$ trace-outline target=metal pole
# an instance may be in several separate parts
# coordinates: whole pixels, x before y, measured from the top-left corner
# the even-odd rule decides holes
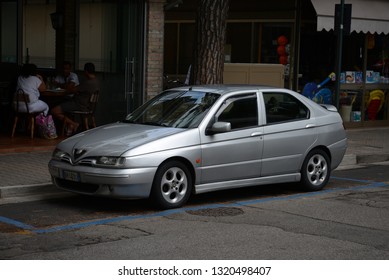
[[[337,47],[337,58],[336,75],[336,79],[335,100],[335,106],[340,110],[339,106],[340,86],[340,78],[342,63],[342,55],[343,35],[343,31],[344,11],[344,0],[341,0],[340,18],[339,23],[340,25],[338,30]]]

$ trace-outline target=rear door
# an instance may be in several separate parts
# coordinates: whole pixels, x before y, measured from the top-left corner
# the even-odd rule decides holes
[[[317,131],[315,127],[315,123],[311,116],[309,108],[294,96],[286,92],[276,91],[267,91],[262,93],[264,106],[263,110],[266,116],[266,124],[264,127],[264,139],[262,169],[261,176],[267,176],[292,173],[298,172],[307,150],[311,148],[317,138]]]

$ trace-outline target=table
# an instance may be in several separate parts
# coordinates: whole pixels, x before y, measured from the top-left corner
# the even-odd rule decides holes
[[[64,89],[48,89],[45,91],[40,93],[40,99],[48,104],[50,109],[66,101],[71,97],[73,93],[68,92]]]
[[[68,94],[65,89],[47,89],[46,91],[39,93],[42,95],[40,96],[49,97],[64,96],[68,95]]]

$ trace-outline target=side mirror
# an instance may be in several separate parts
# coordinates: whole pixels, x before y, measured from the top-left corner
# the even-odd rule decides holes
[[[207,129],[206,134],[207,135],[215,135],[213,134],[223,133],[231,131],[231,123],[229,122],[215,122],[211,127]]]

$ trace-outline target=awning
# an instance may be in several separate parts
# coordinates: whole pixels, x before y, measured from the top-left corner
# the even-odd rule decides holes
[[[352,4],[352,15],[350,32],[354,32],[352,31],[367,33],[389,34],[389,0],[345,0],[345,4]],[[334,27],[335,4],[340,4],[342,0],[311,0],[317,14],[317,30],[320,31],[324,29],[328,31],[335,28]]]

